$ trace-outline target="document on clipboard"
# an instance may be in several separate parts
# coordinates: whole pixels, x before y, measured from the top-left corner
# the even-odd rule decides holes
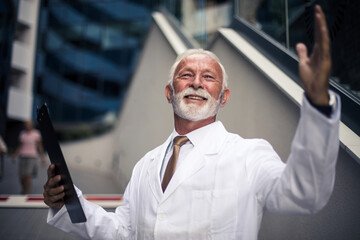
[[[84,213],[81,205],[76,193],[71,177],[64,158],[58,141],[51,121],[49,116],[48,109],[46,103],[44,103],[41,108],[37,108],[37,119],[44,144],[47,150],[51,163],[55,164],[55,170],[57,175],[61,175],[62,182],[60,183],[64,185],[65,192],[64,201],[72,223],[77,223],[86,222],[86,217]]]

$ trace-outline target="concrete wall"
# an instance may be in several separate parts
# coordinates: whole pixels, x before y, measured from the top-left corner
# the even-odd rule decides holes
[[[114,148],[115,152],[114,165],[114,172],[121,186],[125,187],[131,176],[134,165],[149,151],[164,142],[173,129],[173,115],[171,106],[167,101],[165,97],[165,88],[168,78],[168,73],[171,66],[176,57],[174,50],[172,49],[157,25],[153,24],[150,30],[139,62],[131,83],[119,120],[115,135]]]
[[[246,59],[236,51],[226,42],[220,38],[212,46],[211,50],[220,58],[229,76],[229,86],[231,93],[230,98],[226,106],[220,110],[218,117],[224,124],[228,131],[236,133],[245,138],[263,138],[269,141],[282,159],[286,159],[290,151],[291,140],[294,136],[299,116],[299,108],[272,83],[257,69]]]
[[[84,140],[68,142],[61,144],[61,148],[65,159],[69,168],[75,169],[79,169],[91,172],[94,171],[101,172],[105,174],[112,174],[112,168],[113,152],[114,132],[110,132],[103,135]]]
[[[290,151],[291,140],[294,136],[299,116],[299,107],[292,101],[234,48],[220,36],[212,46],[210,50],[219,56],[228,72],[231,95],[228,103],[219,115],[219,119],[223,122],[229,131],[237,133],[246,138],[264,138],[270,142],[283,160],[286,161]],[[337,165],[337,174],[334,191],[329,203],[320,213],[310,216],[289,216],[265,213],[259,235],[259,240],[277,239],[328,239],[360,239],[359,221],[360,217],[360,165],[341,147]]]

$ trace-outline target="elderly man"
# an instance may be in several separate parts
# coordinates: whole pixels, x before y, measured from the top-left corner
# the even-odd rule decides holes
[[[222,123],[216,120],[216,115],[220,107],[225,107],[231,92],[226,86],[227,78],[225,71],[217,57],[209,51],[199,50],[190,50],[178,57],[171,70],[171,78],[165,89],[166,99],[172,104],[174,112],[174,130],[163,144],[146,154],[136,165],[129,183],[124,194],[124,204],[116,209],[115,213],[110,213],[98,206],[85,200],[77,189],[87,219],[86,223],[72,224],[64,206],[64,187],[57,185],[62,178],[54,175],[54,165],[49,166],[48,180],[44,187],[45,203],[51,207],[49,212],[48,223],[82,238],[99,239],[240,239],[248,240],[256,239],[264,210],[275,212],[309,214],[317,212],[325,206],[332,192],[335,175],[335,167],[338,149],[338,127],[340,111],[340,99],[327,89],[331,63],[329,49],[329,42],[324,14],[319,6],[316,6],[316,41],[312,55],[308,57],[306,48],[302,43],[297,46],[300,76],[305,88],[305,95],[298,128],[294,138],[290,155],[286,165],[279,158],[267,141],[256,139],[244,139],[237,135],[227,132]]]

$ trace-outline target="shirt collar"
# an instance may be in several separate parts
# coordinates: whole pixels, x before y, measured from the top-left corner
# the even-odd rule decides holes
[[[203,127],[197,129],[187,134],[186,135],[190,141],[193,145],[194,146],[198,146],[202,141],[205,135],[214,128],[215,128],[220,124],[221,126],[221,122],[220,121],[216,121]],[[176,132],[176,130],[174,129],[171,135],[171,143],[175,137],[179,135],[181,135]]]

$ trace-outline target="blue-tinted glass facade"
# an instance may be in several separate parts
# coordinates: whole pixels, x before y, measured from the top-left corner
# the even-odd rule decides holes
[[[45,100],[50,107],[52,118],[55,123],[66,123],[89,122],[99,119],[110,113],[117,113],[121,107],[123,99],[129,84],[151,22],[151,13],[161,1],[71,1],[49,0],[42,2],[39,26],[38,49],[37,53],[35,81],[35,105],[41,105]]]

